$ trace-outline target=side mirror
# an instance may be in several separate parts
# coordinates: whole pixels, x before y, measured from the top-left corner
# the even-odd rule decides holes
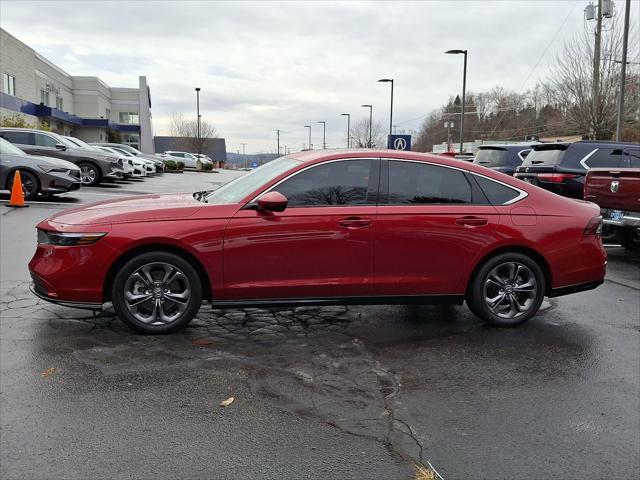
[[[56,143],[55,148],[59,150],[65,151],[68,148],[65,145],[60,143]]]
[[[285,210],[288,203],[288,199],[282,194],[276,191],[272,191],[263,195],[258,199],[257,204],[259,210],[275,212],[281,212]]]

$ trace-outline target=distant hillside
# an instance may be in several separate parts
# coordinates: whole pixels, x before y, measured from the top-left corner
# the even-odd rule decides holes
[[[248,154],[244,155],[230,152],[227,152],[227,164],[235,164],[242,167],[250,167],[253,162],[257,163],[257,166],[274,159],[279,156],[275,154]]]

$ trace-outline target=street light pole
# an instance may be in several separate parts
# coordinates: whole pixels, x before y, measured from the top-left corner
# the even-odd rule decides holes
[[[201,138],[200,140],[201,134],[200,120],[199,105],[199,94],[201,89],[198,87],[195,88],[197,99],[197,134],[198,152],[199,156],[202,152],[201,151]]]
[[[369,128],[369,135],[368,148],[372,148],[372,105],[368,104],[365,104],[360,106],[368,108],[370,109]]]
[[[629,26],[630,4],[630,0],[626,0],[625,5],[624,30],[623,31],[623,42],[622,61],[620,77],[620,87],[618,103],[617,121],[616,130],[616,141],[621,142],[621,135],[623,124],[624,103],[626,72],[627,56],[628,42]]]
[[[381,79],[377,81],[379,82],[386,83],[391,83],[391,90],[390,111],[389,131],[389,135],[393,134],[392,133],[393,123],[393,112],[394,90],[394,79]]]
[[[460,154],[464,153],[463,152],[464,134],[464,123],[465,107],[466,87],[467,65],[467,50],[451,50],[444,52],[447,54],[464,54],[463,84],[462,97],[462,108],[460,124]]]
[[[341,116],[347,116],[347,148],[350,148],[350,114],[348,113],[342,113]]]
[[[280,130],[278,129],[276,130],[277,136],[277,155],[280,156]]]
[[[304,125],[306,126],[304,127],[309,129],[309,134],[308,132],[309,137],[308,150],[311,150],[311,125]]]
[[[323,149],[326,149],[326,121],[319,121],[316,123],[323,124]]]

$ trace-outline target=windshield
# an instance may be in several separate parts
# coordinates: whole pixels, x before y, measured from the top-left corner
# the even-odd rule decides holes
[[[74,137],[66,137],[64,138],[68,140],[81,148],[90,150],[99,151],[99,149],[98,148],[88,144],[85,142],[81,140]]]
[[[110,147],[111,149],[112,150],[118,154],[125,155],[123,156],[129,157],[136,156],[123,149],[118,147]]]
[[[117,147],[113,147],[124,151],[132,155],[137,156],[142,154],[142,152],[130,146],[125,144],[122,144]]]
[[[211,204],[230,204],[239,203],[240,201],[263,185],[289,170],[300,164],[300,160],[289,157],[281,157],[270,162],[264,164],[256,168],[250,172],[224,185],[207,196],[204,201]]]
[[[478,152],[475,158],[474,163],[482,165],[488,167],[498,167],[503,166],[507,163],[507,159],[510,153],[506,150],[501,148],[481,148]]]
[[[540,147],[538,147],[529,153],[524,160],[523,165],[539,166],[547,165],[551,166],[560,164],[565,155],[567,149],[567,145],[557,144],[559,145],[547,145]]]
[[[27,154],[23,151],[6,140],[2,138],[0,138],[0,153],[5,154],[19,155],[23,156]]]

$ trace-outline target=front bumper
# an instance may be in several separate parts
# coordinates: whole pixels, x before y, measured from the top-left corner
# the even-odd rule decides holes
[[[120,168],[112,168],[108,174],[104,175],[104,178],[111,179],[122,179],[124,171]]]
[[[103,304],[99,303],[79,302],[68,301],[60,300],[54,297],[48,296],[42,289],[40,282],[36,283],[36,281],[34,281],[29,288],[32,293],[37,297],[43,300],[59,305],[67,307],[94,310],[103,310]]]
[[[47,194],[65,193],[71,191],[81,189],[81,184],[79,176],[79,172],[77,177],[73,175],[69,174],[55,172],[51,172],[45,175],[40,174],[41,186],[41,192]]]

